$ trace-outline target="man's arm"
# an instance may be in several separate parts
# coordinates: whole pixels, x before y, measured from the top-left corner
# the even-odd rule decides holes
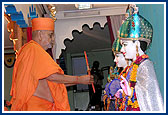
[[[63,84],[67,87],[72,86],[77,84],[68,83]]]
[[[90,84],[94,82],[93,76],[87,75],[77,76],[73,76],[61,74],[54,73],[56,74],[53,74],[46,78],[47,80],[52,81],[58,83],[62,83],[66,85],[67,86],[78,84]]]

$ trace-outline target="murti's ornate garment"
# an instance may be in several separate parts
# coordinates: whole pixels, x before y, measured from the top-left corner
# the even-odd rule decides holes
[[[163,105],[162,98],[158,84],[154,69],[152,62],[149,60],[147,55],[143,55],[139,57],[130,65],[129,71],[126,78],[131,88],[132,92],[131,96],[125,96],[125,98],[123,93],[122,102],[123,106],[124,104],[126,105],[121,107],[123,108],[120,110],[131,111],[163,111]]]
[[[139,66],[137,70],[137,82],[135,88],[136,93],[137,97],[137,98],[139,105],[141,111],[163,111],[163,102],[159,87],[156,76],[154,69],[153,64],[149,59],[144,60]]]
[[[107,83],[105,86],[103,98],[104,105],[104,109],[105,111],[109,111],[110,104],[111,100],[110,99],[109,88],[108,88],[110,84],[111,83]]]
[[[108,82],[105,86],[103,98],[104,106],[104,110],[107,111],[114,111],[115,109],[115,93],[121,88],[120,85],[120,81],[121,80],[117,79],[119,73],[118,72],[117,68],[114,68],[114,71],[113,68],[110,68],[110,75],[109,73],[107,80],[108,78]]]

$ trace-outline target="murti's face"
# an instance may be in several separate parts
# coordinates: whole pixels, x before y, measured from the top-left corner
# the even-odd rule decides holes
[[[42,39],[41,43],[44,49],[47,50],[48,48],[52,48],[53,47],[54,39],[54,31],[46,30],[48,31],[41,31],[42,33],[43,38]]]
[[[116,66],[119,67],[126,67],[127,65],[127,63],[123,54],[121,53],[116,53],[115,56],[114,62],[116,62]]]
[[[136,49],[136,44],[132,42],[134,41],[131,40],[121,40],[121,42],[122,46],[121,51],[127,60],[128,59],[134,59],[134,57],[135,57],[137,52]]]

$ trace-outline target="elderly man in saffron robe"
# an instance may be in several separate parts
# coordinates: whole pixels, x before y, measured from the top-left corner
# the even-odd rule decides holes
[[[87,75],[79,76],[75,76],[65,75],[64,72],[45,50],[46,50],[52,46],[52,43],[54,39],[54,21],[50,18],[36,18],[32,19],[32,40],[30,41],[22,47],[19,51],[14,67],[13,74],[11,91],[10,93],[12,97],[11,101],[12,107],[11,106],[11,111],[69,111],[70,109],[67,92],[66,87],[71,85],[78,84],[90,84],[94,82],[93,76]]]

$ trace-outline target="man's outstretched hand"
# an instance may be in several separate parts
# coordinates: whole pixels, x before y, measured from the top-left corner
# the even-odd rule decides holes
[[[84,75],[80,76],[76,79],[79,79],[76,81],[80,84],[92,84],[94,81],[94,77],[91,75]]]

